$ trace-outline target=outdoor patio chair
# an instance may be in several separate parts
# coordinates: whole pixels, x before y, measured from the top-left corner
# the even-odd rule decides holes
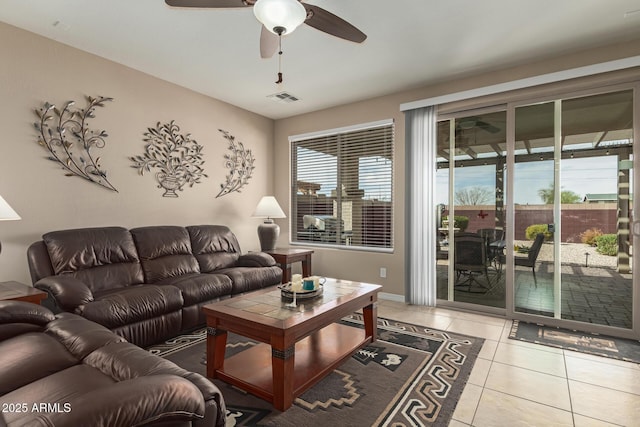
[[[518,266],[531,267],[533,275],[535,287],[537,288],[537,282],[535,270],[535,266],[537,258],[544,240],[544,233],[538,233],[528,253],[526,258],[522,257],[516,257],[514,260],[515,265]]]
[[[454,243],[455,258],[454,267],[456,271],[456,287],[461,286],[466,286],[468,292],[472,292],[473,285],[476,284],[482,289],[481,292],[486,292],[489,288],[490,281],[487,268],[487,251],[485,239],[476,234],[467,234],[463,235],[456,235]],[[486,279],[486,284],[477,280],[476,275],[483,275]],[[466,280],[459,283],[458,282],[462,276],[466,276]]]

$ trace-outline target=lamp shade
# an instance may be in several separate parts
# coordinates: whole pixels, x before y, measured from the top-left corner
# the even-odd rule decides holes
[[[1,195],[0,197],[0,220],[20,220],[21,218],[2,197]]]
[[[257,206],[252,216],[254,217],[267,218],[286,218],[286,216],[276,200],[274,196],[264,196],[260,201]]]
[[[271,32],[275,34],[288,34],[292,32],[301,24],[306,20],[306,10],[302,4],[297,0],[257,0],[253,8],[256,18]]]

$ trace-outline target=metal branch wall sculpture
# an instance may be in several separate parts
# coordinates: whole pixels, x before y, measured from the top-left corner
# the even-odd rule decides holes
[[[226,177],[225,183],[220,185],[221,189],[216,198],[220,197],[235,191],[239,192],[243,186],[247,185],[254,169],[254,158],[250,149],[245,149],[243,143],[235,141],[235,137],[225,130],[219,129],[229,143],[228,150],[232,153],[224,155],[225,163],[225,167],[230,170]]]
[[[162,124],[158,122],[155,128],[149,128],[145,135],[144,141],[148,143],[145,147],[145,153],[141,156],[128,157],[135,163],[132,167],[137,168],[141,176],[146,172],[151,172],[152,167],[159,169],[155,176],[158,183],[158,188],[164,189],[163,197],[178,197],[177,191],[182,191],[185,184],[193,185],[201,182],[202,177],[207,177],[202,167],[204,163],[202,156],[203,146],[199,145],[196,141],[191,139],[190,134],[183,135],[179,133],[180,129],[172,120],[169,124]]]
[[[118,192],[116,188],[108,181],[106,171],[100,166],[100,157],[94,157],[93,148],[102,149],[106,144],[105,138],[109,135],[104,131],[95,131],[88,128],[88,120],[94,117],[95,107],[104,107],[104,102],[113,100],[112,98],[102,97],[94,98],[87,95],[86,99],[88,104],[85,109],[74,108],[74,102],[70,101],[64,104],[63,109],[58,109],[55,105],[45,102],[42,108],[34,110],[40,120],[33,125],[38,132],[38,144],[47,149],[49,153],[48,159],[61,164],[66,176],[77,176],[110,190]]]

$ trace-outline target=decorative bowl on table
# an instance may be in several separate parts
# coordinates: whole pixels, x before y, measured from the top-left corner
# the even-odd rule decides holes
[[[310,290],[304,290],[296,291],[295,294],[297,299],[306,299],[313,298],[322,294],[323,292],[323,286],[319,285],[318,289]],[[281,291],[281,297],[289,299],[293,299],[294,293],[292,290],[291,284],[290,282],[277,286]]]

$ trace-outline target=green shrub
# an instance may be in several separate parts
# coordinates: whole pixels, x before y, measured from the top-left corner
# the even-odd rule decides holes
[[[600,229],[596,228],[592,228],[585,231],[580,235],[582,243],[586,244],[590,246],[596,246],[596,238],[603,235],[603,233]]]
[[[469,222],[469,218],[466,216],[454,216],[454,221],[455,225],[454,226],[460,229],[460,231],[464,232],[468,227]]]
[[[553,240],[553,233],[548,231],[547,224],[533,224],[528,226],[525,231],[525,235],[528,240],[535,240],[536,235],[542,232],[545,236],[545,241]]]
[[[454,216],[454,227],[459,229],[460,231],[464,232],[468,227],[469,222],[469,218],[466,216],[456,216],[458,215]],[[448,220],[448,216],[443,216],[442,219],[443,222]]]
[[[596,240],[597,252],[598,252],[604,255],[616,256],[618,252],[618,243],[616,234],[604,234],[599,236],[594,240]]]

